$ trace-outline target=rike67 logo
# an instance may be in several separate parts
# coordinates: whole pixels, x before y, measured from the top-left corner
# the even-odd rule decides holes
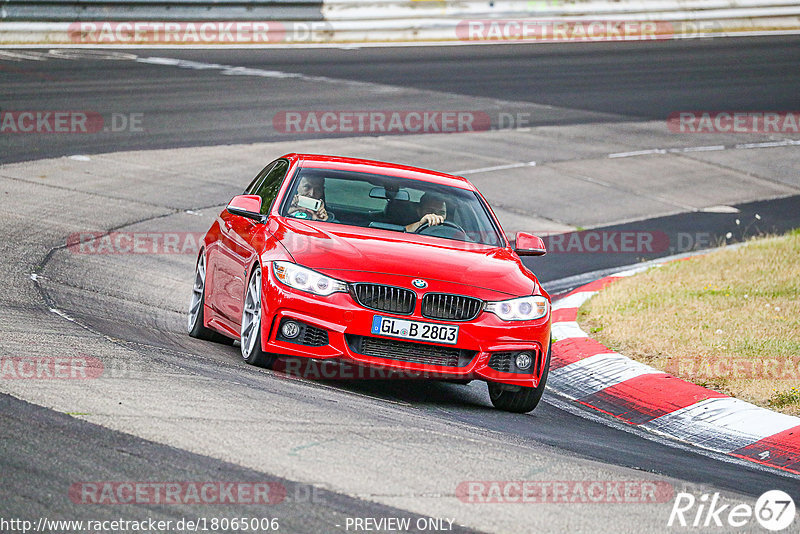
[[[697,498],[691,493],[681,492],[676,495],[675,501],[667,523],[669,527],[682,527],[707,529],[717,527],[728,530],[742,528],[752,532],[754,519],[762,527],[771,531],[781,531],[793,525],[796,514],[795,504],[791,496],[780,490],[770,490],[760,496],[753,507],[747,503],[731,504],[721,504],[720,493],[704,494]]]

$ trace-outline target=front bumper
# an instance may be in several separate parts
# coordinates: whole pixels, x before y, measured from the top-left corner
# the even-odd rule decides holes
[[[413,315],[398,315],[361,307],[349,293],[337,293],[323,297],[292,289],[277,281],[269,268],[269,275],[262,278],[263,283],[262,348],[266,352],[317,359],[340,359],[357,365],[393,370],[406,375],[437,379],[469,380],[476,379],[529,387],[537,387],[543,372],[550,340],[550,312],[544,317],[535,321],[515,322],[502,321],[492,313],[483,311],[472,321],[445,321],[423,318],[417,309]],[[459,329],[458,342],[454,345],[420,342],[371,334],[374,315],[438,324],[458,325]],[[520,351],[531,352],[535,359],[528,372],[504,372],[496,369],[499,359]],[[280,334],[280,326],[288,318],[302,324],[314,333],[312,344],[300,344],[297,339],[290,341]],[[457,365],[442,365],[426,363],[437,358],[426,358],[424,354],[449,352],[451,348],[458,351],[458,357],[449,359]],[[367,354],[363,347],[365,339],[378,340],[372,344],[380,346],[383,357]],[[315,329],[323,330],[326,335],[318,335]],[[415,349],[421,349],[418,355],[411,355]],[[405,346],[398,346],[394,343],[409,344]]]

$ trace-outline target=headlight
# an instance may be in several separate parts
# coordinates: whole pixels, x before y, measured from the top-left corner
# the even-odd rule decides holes
[[[288,286],[299,290],[312,293],[323,296],[326,296],[336,292],[348,292],[347,283],[323,275],[317,272],[287,261],[272,261],[273,272],[278,280]]]
[[[495,302],[487,302],[484,307],[485,310],[493,313],[503,320],[508,321],[513,321],[534,320],[545,316],[548,311],[548,302],[546,298],[542,296],[530,296]]]

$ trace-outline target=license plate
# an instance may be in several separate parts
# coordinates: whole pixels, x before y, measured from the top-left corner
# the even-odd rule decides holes
[[[459,326],[435,324],[374,315],[371,330],[372,334],[431,342],[451,344],[456,344],[459,330]]]

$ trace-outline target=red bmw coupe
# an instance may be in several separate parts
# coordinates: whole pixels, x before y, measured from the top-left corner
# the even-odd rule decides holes
[[[356,365],[415,373],[436,379],[466,382],[473,379],[486,380],[494,407],[514,412],[529,412],[537,406],[544,390],[550,359],[550,297],[518,256],[545,254],[544,242],[538,237],[519,232],[513,249],[484,198],[466,178],[412,167],[360,159],[290,153],[265,166],[242,194],[233,198],[206,233],[198,259],[188,318],[188,333],[197,338],[239,340],[245,362],[270,368],[279,356],[342,360]]]

